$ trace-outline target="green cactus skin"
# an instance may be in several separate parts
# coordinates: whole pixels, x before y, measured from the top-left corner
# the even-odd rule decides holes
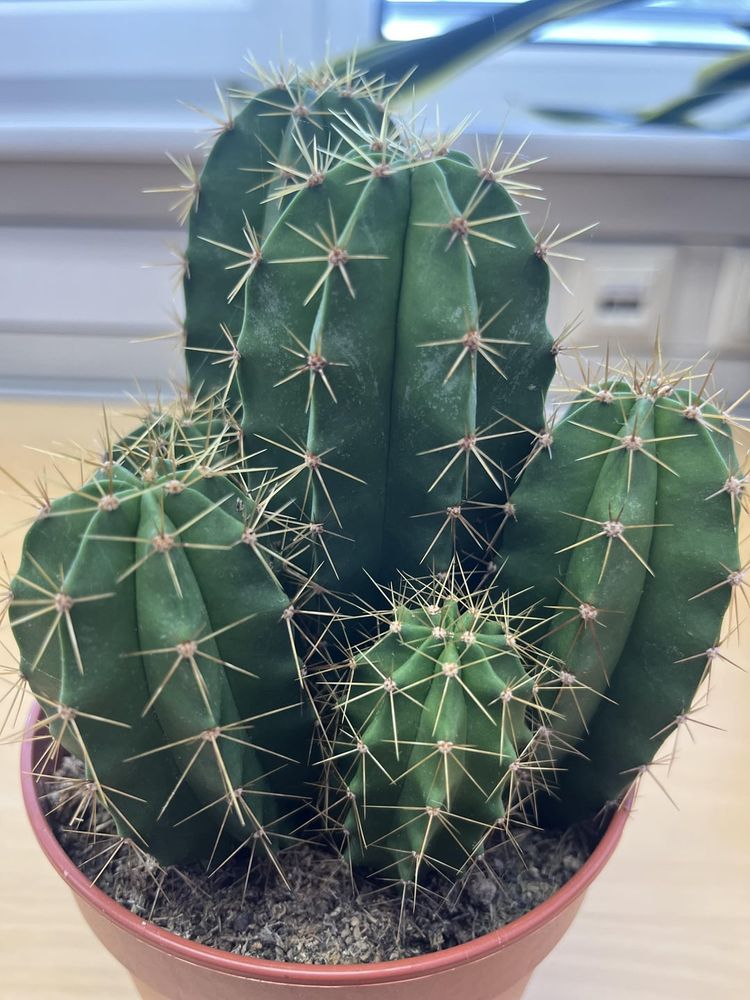
[[[731,591],[745,579],[739,565],[732,483],[739,482],[729,425],[718,411],[690,389],[676,389],[655,379],[631,387],[620,381],[590,387],[552,431],[549,453],[536,456],[512,496],[512,514],[503,533],[504,584],[528,605],[534,602],[548,621],[540,647],[563,664],[560,689],[544,701],[556,714],[557,759],[565,760],[555,803],[549,804],[545,816],[562,824],[593,815],[608,803],[618,801],[631,782],[648,768],[664,738],[684,721],[717,643]]]
[[[243,294],[233,292],[247,270],[254,267],[263,240],[277,220],[286,192],[293,191],[311,162],[324,169],[331,153],[355,125],[377,128],[381,114],[364,86],[347,77],[337,80],[305,81],[302,77],[269,81],[268,88],[249,99],[235,117],[230,116],[214,143],[199,177],[187,169],[189,184],[180,186],[189,198],[185,213],[189,226],[183,286],[186,305],[184,331],[192,390],[201,395],[228,388],[227,402],[235,403],[239,400],[233,385],[226,386],[226,364],[232,364],[233,341],[239,336],[243,314]]]
[[[497,507],[509,472],[523,460],[532,434],[543,424],[543,397],[554,370],[552,343],[545,321],[549,271],[508,190],[462,155],[432,156],[393,140],[378,159],[358,145],[315,186],[302,188],[291,200],[263,245],[263,259],[248,278],[238,373],[247,451],[265,445],[264,464],[278,466],[282,493],[311,525],[311,566],[319,582],[335,590],[360,590],[364,570],[377,580],[392,580],[397,570],[417,574],[448,567],[456,546],[482,546],[470,515],[484,506]]]
[[[203,483],[216,487],[216,479],[154,463],[146,482],[118,464],[96,474],[82,489],[53,502],[48,514],[34,523],[26,538],[20,571],[12,584],[11,622],[21,653],[21,670],[45,711],[55,738],[85,762],[88,779],[115,819],[119,833],[166,864],[214,857],[221,840],[270,844],[286,814],[299,812],[306,790],[304,783],[312,730],[283,616],[288,602],[243,521],[243,495],[224,480],[224,499],[217,502],[204,494]]]
[[[486,595],[460,595],[443,580],[394,605],[379,637],[355,651],[347,680],[338,695],[338,727],[331,758],[341,773],[347,810],[344,822],[352,863],[382,877],[416,884],[431,869],[453,878],[481,853],[488,836],[523,816],[534,782],[544,781],[544,746],[534,740],[532,715],[541,720],[545,713],[536,710],[538,675],[545,672],[544,686],[551,686],[552,674],[530,661],[537,676],[526,670],[519,651],[523,643],[509,630],[506,611],[487,602]]]

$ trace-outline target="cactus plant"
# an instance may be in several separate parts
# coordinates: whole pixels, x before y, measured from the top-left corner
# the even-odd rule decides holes
[[[330,760],[342,785],[338,800],[344,803],[343,827],[352,860],[385,877],[415,885],[429,869],[454,877],[479,855],[492,834],[534,820],[534,792],[553,777],[547,765],[549,721],[539,693],[557,687],[557,673],[523,637],[529,622],[510,619],[504,602],[492,603],[488,590],[470,592],[454,569],[428,586],[411,582],[392,596],[392,611],[381,619],[382,634],[353,651],[346,677],[337,695],[338,704]]]
[[[306,756],[299,756],[312,727],[299,679],[299,667],[282,618],[288,603],[258,542],[264,533],[259,520],[273,521],[224,476],[221,498],[215,499],[217,476],[205,474],[206,455],[185,467],[156,452],[139,477],[119,463],[108,462],[82,488],[55,501],[27,534],[20,571],[12,583],[10,617],[21,654],[21,669],[45,711],[55,741],[85,761],[88,782],[115,819],[120,834],[164,862],[197,860],[216,852],[225,840],[269,846],[287,814],[298,813],[306,797]],[[142,456],[147,430],[139,431],[128,453],[135,462]]]
[[[477,162],[450,150],[453,134],[430,142],[392,119],[388,99],[350,71],[343,78],[316,80],[294,73],[252,99],[218,140],[204,168],[191,211],[185,284],[187,344],[194,391],[219,391],[227,401],[241,394],[247,451],[265,447],[264,463],[276,467],[283,495],[309,525],[309,568],[325,586],[346,591],[363,587],[363,571],[387,583],[400,570],[417,573],[449,565],[455,533],[477,545],[472,510],[494,504],[543,419],[543,398],[554,370],[552,340],[544,323],[549,281],[544,249],[529,233],[515,199],[527,190],[517,177],[520,161],[504,169],[497,147]],[[219,387],[216,372],[226,376],[228,359],[230,380]],[[501,420],[500,409],[516,422]]]
[[[661,740],[688,719],[696,687],[719,652],[722,615],[747,578],[737,553],[737,519],[749,483],[735,460],[731,420],[692,372],[633,367],[584,385],[561,420],[545,422],[545,396],[559,350],[545,324],[549,277],[561,238],[530,235],[518,199],[535,190],[518,180],[519,159],[502,159],[500,142],[476,160],[451,148],[458,132],[430,139],[392,114],[392,91],[361,77],[350,63],[344,75],[278,73],[221,132],[200,177],[184,163],[183,208],[190,225],[185,279],[187,344],[193,396],[170,410],[151,409],[140,426],[90,460],[95,470],[82,487],[45,506],[27,536],[20,570],[9,590],[10,619],[21,651],[21,670],[43,706],[53,739],[85,762],[87,795],[108,806],[121,836],[166,863],[218,857],[259,844],[278,866],[273,844],[319,832],[314,816],[355,866],[370,874],[416,888],[430,871],[452,879],[469,867],[494,837],[513,837],[515,825],[569,823],[620,801],[632,780],[650,767]]]
[[[579,819],[620,798],[624,789],[651,764],[660,742],[688,719],[694,694],[716,654],[724,611],[746,578],[737,551],[736,517],[745,482],[735,455],[729,418],[693,388],[693,378],[680,388],[679,381],[647,370],[639,378],[609,380],[588,387],[544,440],[511,499],[512,509],[503,533],[504,584],[536,603],[544,625],[536,634],[542,648],[564,666],[560,691],[545,696],[561,746],[556,759],[564,760],[557,804],[549,812],[564,822]]]

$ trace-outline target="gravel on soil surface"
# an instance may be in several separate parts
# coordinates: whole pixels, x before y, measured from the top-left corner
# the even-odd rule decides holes
[[[562,886],[584,864],[598,839],[590,829],[576,828],[560,833],[528,829],[492,849],[454,886],[429,878],[414,900],[413,887],[387,885],[352,874],[344,861],[319,844],[298,844],[284,851],[281,860],[286,886],[268,861],[256,862],[248,875],[248,855],[241,852],[211,875],[198,866],[163,870],[152,858],[116,837],[111,819],[97,806],[97,837],[88,836],[65,780],[48,781],[43,797],[55,834],[72,861],[114,900],[157,925],[193,941],[233,953],[287,962],[319,964],[347,964],[393,960],[449,948],[491,931],[530,911]],[[57,779],[81,779],[82,764],[67,757],[58,768]]]

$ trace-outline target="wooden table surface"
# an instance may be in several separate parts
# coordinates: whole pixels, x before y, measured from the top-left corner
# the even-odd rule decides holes
[[[618,853],[590,891],[571,933],[538,971],[524,1000],[746,1000],[750,997],[750,677],[725,663],[715,672],[709,705],[699,718],[712,727],[694,725],[695,743],[683,732],[676,761],[665,783],[678,809],[652,781],[645,782]],[[19,792],[17,745],[2,745],[0,755],[0,1000],[62,1000],[72,998],[117,1000],[136,997],[126,973],[98,944],[79,916],[69,892],[47,864],[28,830]],[[55,444],[72,440],[93,446],[102,422],[100,406],[27,401],[0,402],[0,466],[30,484],[52,461],[27,446],[55,450]],[[0,548],[12,572],[18,566],[21,532],[10,527],[28,516],[30,508],[18,499],[21,491],[0,473]],[[750,665],[750,624],[738,646],[726,654],[740,665]],[[12,649],[7,623],[0,637]],[[10,655],[0,648],[0,664],[11,662]],[[50,468],[50,484],[58,477]]]

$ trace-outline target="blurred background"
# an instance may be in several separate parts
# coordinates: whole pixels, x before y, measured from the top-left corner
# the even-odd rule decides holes
[[[150,394],[182,375],[177,340],[155,338],[174,329],[175,265],[183,236],[168,208],[177,197],[141,192],[181,183],[165,153],[202,160],[201,143],[214,123],[188,106],[220,111],[215,85],[253,87],[246,56],[311,63],[382,38],[402,40],[438,34],[451,27],[524,2],[494,3],[476,0],[0,0],[0,395],[114,398],[136,386]],[[559,236],[596,221],[597,229],[560,249],[586,261],[558,263],[572,296],[556,281],[548,319],[555,334],[581,314],[572,339],[581,344],[618,344],[629,353],[649,354],[658,326],[666,355],[691,360],[710,350],[719,356],[718,379],[736,393],[750,378],[750,0],[640,0],[587,16],[562,20],[539,29],[525,41],[487,57],[420,101],[445,132],[475,111],[461,144],[490,143],[501,129],[509,152],[529,135],[522,155],[548,158],[533,168],[532,181],[543,186],[547,200],[524,202],[533,232],[560,224]]]

